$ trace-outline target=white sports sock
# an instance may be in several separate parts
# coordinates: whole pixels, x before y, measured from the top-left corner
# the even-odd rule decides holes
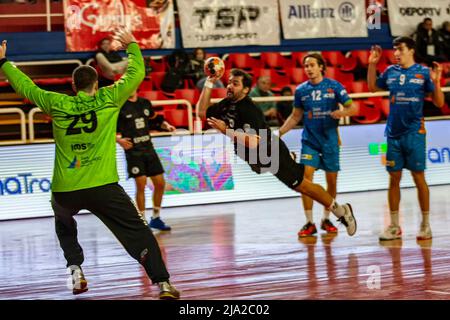
[[[325,208],[324,207],[323,216],[323,220],[329,219],[330,214],[330,210],[329,210]]]
[[[153,207],[152,218],[159,218],[160,216],[161,207]]]
[[[345,211],[344,207],[340,205],[333,199],[333,201],[329,208],[326,208],[329,210],[338,218],[342,217],[345,213]]]
[[[399,226],[399,211],[391,211],[390,214],[391,220],[391,224],[395,226]]]
[[[429,211],[422,211],[422,226],[428,226],[429,224]]]
[[[311,210],[305,210],[305,217],[306,215],[307,222],[312,223],[313,223],[313,211]]]

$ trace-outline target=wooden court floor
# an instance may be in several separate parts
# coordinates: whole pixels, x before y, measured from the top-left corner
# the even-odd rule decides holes
[[[173,281],[182,292],[182,299],[294,299],[450,299],[450,186],[431,187],[431,224],[433,232],[433,240],[419,243],[414,239],[420,223],[418,206],[415,189],[402,189],[401,221],[404,235],[401,241],[378,243],[378,234],[388,223],[386,191],[342,194],[338,196],[339,202],[351,202],[358,222],[358,233],[353,237],[348,237],[343,226],[339,226],[339,235],[332,237],[319,233],[316,237],[300,241],[296,233],[305,221],[299,198],[294,198],[163,209],[163,218],[174,227],[171,232],[156,234]],[[141,267],[129,257],[109,231],[93,215],[81,215],[77,217],[79,229],[79,238],[85,253],[84,271],[89,284],[89,292],[74,297],[66,286],[65,262],[54,231],[52,218],[21,220],[0,222],[0,299],[157,299],[158,289],[150,283]],[[318,225],[322,209],[316,205],[314,213]]]

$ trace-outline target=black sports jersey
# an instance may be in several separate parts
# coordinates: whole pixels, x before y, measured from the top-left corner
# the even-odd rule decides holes
[[[246,147],[244,148],[243,152],[240,152],[236,141],[234,144],[234,150],[237,155],[248,163],[254,171],[260,173],[262,167],[270,166],[270,162],[266,159],[262,159],[262,157],[270,157],[271,153],[271,131],[265,121],[263,112],[254,104],[250,97],[246,96],[245,98],[235,102],[232,101],[228,98],[226,98],[208,108],[206,114],[207,118],[213,117],[222,120],[227,124],[228,128],[236,130],[241,129],[247,133],[254,133],[260,136],[260,142],[258,148],[253,150]],[[260,154],[260,151],[263,147],[262,154]],[[249,154],[253,153],[253,157]]]
[[[139,97],[136,102],[134,102],[127,100],[121,110],[118,119],[117,131],[121,133],[123,138],[131,138],[134,147],[125,152],[140,151],[144,151],[148,149],[148,147],[152,147],[151,137],[149,131],[150,131],[152,122],[157,122],[160,126],[163,121],[163,117],[157,115],[153,109],[150,101]]]

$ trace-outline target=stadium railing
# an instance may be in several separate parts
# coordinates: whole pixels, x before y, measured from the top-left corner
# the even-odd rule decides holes
[[[21,139],[19,142],[11,140],[7,141],[0,141],[0,145],[20,143],[27,143],[50,142],[54,140],[50,139],[35,139],[35,131],[34,122],[36,113],[43,112],[37,107],[30,110],[28,114],[28,130],[29,128],[28,141],[26,138],[26,120],[24,112],[18,108],[0,108],[0,114],[5,113],[16,113],[20,115],[21,135]],[[158,100],[152,101],[152,105],[157,106],[180,105],[185,105],[188,119],[188,130],[184,131],[186,135],[200,132],[200,128],[194,124],[194,117],[192,104],[188,101],[183,99],[177,100]],[[257,103],[272,101],[276,102],[281,101],[293,101],[294,96],[274,96],[272,97],[257,97],[252,99]],[[361,99],[373,97],[385,97],[390,94],[387,92],[378,92],[376,93],[353,93],[348,95],[353,99]],[[426,120],[450,120],[450,116],[442,115],[444,116],[425,117]],[[350,125],[350,118],[347,117],[341,120],[341,125]],[[221,98],[210,99],[213,104],[221,100]],[[446,92],[450,92],[450,87],[446,87],[442,89],[444,93]],[[196,123],[201,123],[202,119],[196,118]]]

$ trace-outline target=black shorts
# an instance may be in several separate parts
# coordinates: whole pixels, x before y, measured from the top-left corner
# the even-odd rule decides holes
[[[253,171],[260,173],[269,172],[276,176],[277,178],[287,186],[292,189],[294,189],[301,184],[303,179],[304,173],[304,165],[296,162],[293,158],[288,148],[280,138],[279,143],[279,152],[278,165],[273,165],[270,167],[266,167],[255,165],[250,165]],[[272,163],[274,161],[272,156]]]
[[[160,160],[156,152],[152,146],[148,150],[144,151],[132,151],[126,153],[127,166],[128,174],[129,178],[133,178],[141,176],[145,176],[150,177],[165,173]]]

